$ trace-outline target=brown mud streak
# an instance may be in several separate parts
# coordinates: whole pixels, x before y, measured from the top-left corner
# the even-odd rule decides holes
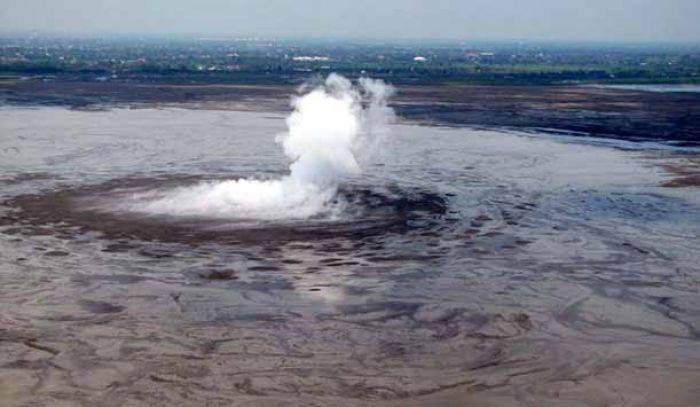
[[[700,155],[683,157],[683,163],[667,164],[663,164],[662,167],[671,174],[676,176],[672,179],[661,184],[662,187],[674,188],[695,187],[700,186]]]

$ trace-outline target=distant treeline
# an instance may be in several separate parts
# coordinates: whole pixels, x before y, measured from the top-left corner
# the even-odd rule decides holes
[[[245,40],[215,41],[179,40],[171,41],[44,39],[6,38],[0,40],[0,75],[33,76],[95,80],[128,80],[218,82],[296,83],[310,76],[338,72],[351,77],[366,75],[383,78],[396,83],[455,82],[494,84],[555,84],[585,82],[627,83],[632,82],[685,83],[700,83],[700,47],[691,45],[662,47],[501,43],[468,45],[463,43],[422,45],[319,42],[315,43]]]

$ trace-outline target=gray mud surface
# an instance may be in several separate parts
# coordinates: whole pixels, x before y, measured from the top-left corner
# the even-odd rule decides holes
[[[665,140],[686,145],[698,146],[700,142],[700,93],[658,92],[647,92],[640,90],[582,86],[497,86],[467,85],[446,83],[420,86],[400,85],[393,106],[401,117],[430,124],[456,126],[493,126],[546,131],[569,132],[576,135],[631,140]],[[26,81],[0,80],[0,100],[10,104],[70,106],[81,109],[93,109],[116,105],[146,105],[183,106],[202,109],[263,110],[277,111],[288,109],[289,96],[295,93],[296,86],[242,84],[125,82],[119,81],[103,82],[59,79],[51,80],[30,79]]]
[[[700,397],[700,198],[693,185],[666,187],[692,159],[666,150],[632,151],[523,133],[396,124],[382,151],[366,162],[364,174],[346,181],[338,194],[351,204],[340,218],[305,222],[238,225],[220,220],[146,217],[111,210],[110,202],[128,201],[132,190],[166,189],[198,182],[243,177],[279,177],[288,166],[273,138],[284,126],[281,114],[173,109],[118,109],[88,112],[56,108],[6,108],[0,109],[0,218],[0,400],[7,406],[171,406],[377,406],[692,406]]]

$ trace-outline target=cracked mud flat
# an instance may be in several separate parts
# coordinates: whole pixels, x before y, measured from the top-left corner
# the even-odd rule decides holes
[[[273,137],[285,128],[281,115],[267,113],[150,109],[85,112],[53,108],[0,108],[0,201],[0,400],[7,405],[169,406],[173,405],[372,406],[377,405],[690,406],[700,398],[700,265],[700,201],[696,186],[671,182],[689,158],[665,150],[631,151],[526,134],[397,125],[383,152],[371,158],[364,175],[347,181],[339,193],[353,203],[345,220],[305,224],[221,225],[218,221],[135,218],[86,204],[120,199],[132,189],[155,189],[223,178],[280,176],[288,167]]]

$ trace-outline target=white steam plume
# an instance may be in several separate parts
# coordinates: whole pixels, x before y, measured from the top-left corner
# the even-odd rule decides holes
[[[369,151],[377,148],[377,140],[386,133],[386,125],[393,116],[393,112],[387,105],[387,100],[394,90],[380,81],[366,78],[360,79],[356,88],[348,79],[336,74],[330,74],[325,81],[307,93],[292,99],[293,112],[287,119],[288,132],[276,138],[292,161],[289,175],[276,180],[263,181],[246,179],[200,183],[194,186],[177,188],[165,193],[148,193],[134,195],[136,202],[130,205],[129,210],[151,214],[271,220],[280,219],[302,219],[333,211],[330,202],[335,196],[338,184],[343,177],[360,173],[362,158]]]

